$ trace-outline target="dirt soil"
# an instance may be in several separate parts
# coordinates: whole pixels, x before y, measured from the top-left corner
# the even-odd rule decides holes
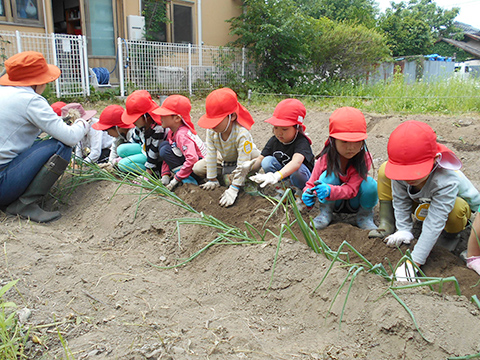
[[[316,254],[302,242],[285,237],[281,243],[274,274],[269,288],[278,239],[268,232],[263,243],[250,245],[217,245],[210,247],[186,265],[171,269],[157,268],[175,265],[200,250],[216,238],[217,230],[199,225],[180,225],[178,234],[175,219],[199,217],[154,195],[142,200],[138,188],[106,182],[98,182],[76,188],[67,204],[57,204],[63,215],[58,221],[43,225],[0,214],[0,237],[4,252],[1,260],[0,277],[2,285],[13,279],[20,279],[15,289],[10,290],[5,298],[32,312],[24,321],[33,329],[26,347],[29,358],[42,359],[348,359],[446,359],[480,352],[480,309],[470,301],[472,295],[480,295],[479,276],[467,268],[457,254],[466,247],[467,230],[462,233],[462,241],[453,254],[436,246],[423,269],[427,276],[456,277],[463,295],[457,296],[451,283],[445,284],[442,293],[421,287],[395,291],[415,317],[420,333],[406,310],[388,290],[389,283],[378,276],[361,271],[353,283],[346,305],[343,310],[350,279],[337,294],[349,271],[337,264],[315,292],[330,263],[324,256]],[[480,158],[477,138],[480,131],[480,116],[407,116],[366,114],[369,135],[368,146],[373,155],[376,169],[385,160],[388,136],[403,120],[414,119],[426,122],[436,130],[439,141],[454,150],[464,163],[464,174],[480,189]],[[223,189],[208,192],[186,184],[175,192],[196,209],[245,230],[245,220],[261,231],[274,205],[264,198],[241,193],[234,207],[224,209],[217,205]],[[334,250],[345,240],[373,263],[394,263],[402,256],[397,249],[387,248],[382,241],[368,239],[367,232],[354,227],[354,217],[336,216],[332,225],[318,234]],[[328,134],[328,112],[309,110],[305,124],[313,142],[314,153],[319,153]],[[252,130],[257,147],[262,148],[271,134],[271,126],[263,122],[273,109],[252,111],[256,123]],[[280,210],[265,227],[277,234],[286,216]],[[303,213],[306,220],[317,214],[313,211]],[[193,119],[198,120],[200,113],[195,113]],[[62,347],[62,338],[69,344]]]

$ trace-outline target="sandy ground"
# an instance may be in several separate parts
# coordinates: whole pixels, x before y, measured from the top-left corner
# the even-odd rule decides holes
[[[190,224],[180,225],[178,234],[175,219],[200,217],[153,195],[144,199],[137,188],[106,182],[98,182],[76,188],[66,204],[58,205],[63,215],[57,222],[41,225],[0,214],[0,238],[4,251],[0,268],[1,284],[18,278],[17,290],[10,290],[6,298],[32,311],[26,322],[41,343],[27,342],[28,358],[43,359],[67,359],[58,331],[68,343],[67,353],[77,359],[444,359],[480,352],[480,309],[469,301],[473,295],[480,295],[477,274],[466,268],[457,255],[466,246],[463,240],[453,254],[436,246],[423,269],[428,276],[456,277],[463,294],[457,296],[451,283],[445,284],[442,293],[423,287],[396,291],[415,317],[420,333],[406,310],[387,290],[390,284],[378,276],[361,271],[353,283],[345,308],[345,299],[350,281],[337,293],[348,274],[348,269],[336,265],[315,292],[330,263],[324,256],[315,254],[307,245],[286,236],[281,243],[274,274],[271,279],[278,239],[268,232],[263,243],[248,245],[213,245],[186,265],[171,269],[157,268],[178,264],[216,239],[219,231],[205,226]],[[480,116],[447,117],[382,115],[366,114],[369,135],[368,144],[376,169],[386,158],[386,146],[389,134],[400,122],[410,119],[425,121],[437,131],[439,141],[453,149],[464,163],[464,172],[476,186],[480,185],[480,161],[477,137],[480,129]],[[175,192],[196,209],[244,230],[246,220],[260,231],[273,207],[272,202],[242,192],[235,206],[225,209],[216,205],[223,189],[207,193],[197,187],[184,185]],[[334,250],[345,240],[373,263],[393,263],[402,256],[397,249],[387,248],[381,241],[368,239],[367,232],[356,228],[352,216],[336,216],[333,224],[318,234]],[[328,112],[308,111],[306,122],[316,154],[320,151],[328,133]],[[252,130],[257,146],[261,149],[271,135],[271,126],[262,122],[271,112],[251,111],[257,121]],[[286,216],[280,210],[264,226],[277,235]],[[306,219],[317,214],[313,211],[302,213]],[[467,229],[461,236],[464,241],[468,235]]]

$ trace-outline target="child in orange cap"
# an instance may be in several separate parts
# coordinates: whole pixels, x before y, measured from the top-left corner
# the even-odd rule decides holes
[[[118,153],[118,147],[123,144],[129,144],[136,145],[137,152],[141,151],[139,131],[132,123],[128,125],[122,122],[121,118],[124,111],[123,107],[119,105],[108,105],[102,112],[98,121],[91,126],[96,130],[103,131],[113,138],[115,139],[110,149],[109,163],[113,165],[117,165],[123,162],[123,165],[135,160],[133,159],[129,159],[123,160],[123,157],[127,157],[127,155],[121,156]],[[144,165],[144,160],[143,162],[138,165]]]
[[[373,221],[373,209],[377,202],[377,185],[375,180],[368,175],[372,162],[372,158],[366,147],[365,141],[367,137],[365,117],[361,111],[352,107],[342,107],[333,112],[329,120],[329,138],[326,142],[325,146],[315,164],[313,172],[304,189],[302,199],[307,207],[312,207],[317,197],[319,201],[320,213],[313,221],[315,228],[322,229],[328,226],[332,219],[333,212],[339,212],[356,213],[356,224],[362,229],[375,229],[376,227]]]
[[[270,184],[275,184],[284,179],[289,178],[293,186],[301,191],[310,177],[313,169],[315,158],[311,148],[311,141],[304,132],[306,128],[303,122],[306,115],[306,109],[302,102],[296,99],[285,99],[278,103],[274,111],[273,116],[265,121],[273,125],[273,131],[274,135],[268,141],[252,168],[253,171],[258,170],[261,166],[265,173],[263,174],[258,173],[250,178],[253,181],[259,183],[262,188]]]
[[[200,187],[206,190],[212,190],[220,186],[217,176],[217,158],[221,159],[220,169],[222,175],[233,173],[231,184],[221,197],[219,204],[226,207],[233,205],[238,195],[239,190],[244,184],[246,176],[254,162],[254,160],[260,153],[253,142],[253,139],[249,131],[254,121],[247,109],[239,103],[235,92],[228,88],[213,90],[206,98],[206,114],[200,118],[198,125],[207,129],[206,141],[207,151],[206,159],[198,161],[193,168],[194,173],[203,178],[206,176],[207,182]],[[248,172],[242,170],[246,167]]]
[[[126,98],[126,109],[122,116],[122,122],[128,125],[133,124],[140,130],[140,135],[142,139],[142,145],[140,151],[133,152],[127,152],[128,156],[125,158],[133,161],[122,165],[119,164],[119,168],[123,171],[132,171],[137,172],[140,170],[145,170],[150,174],[159,173],[161,169],[161,160],[159,156],[159,148],[161,144],[166,138],[168,130],[165,130],[161,125],[160,116],[152,112],[160,106],[152,100],[151,96],[147,90],[136,90]],[[130,144],[124,144],[119,146],[119,151],[123,151],[122,147],[128,146],[130,151]],[[143,165],[137,165],[144,159]]]
[[[75,147],[74,152],[76,157],[88,163],[103,163],[107,162],[110,154],[110,149],[113,143],[114,139],[106,133],[98,130],[97,131],[92,125],[89,130]],[[91,124],[98,122],[98,118],[93,117],[97,114],[97,110],[85,110],[81,104],[77,103],[71,103],[61,108],[61,113],[63,120],[74,121],[80,117],[86,120]]]
[[[197,180],[192,176],[192,169],[195,163],[206,155],[206,149],[204,144],[197,134],[190,117],[191,105],[190,100],[184,96],[180,95],[171,95],[165,99],[161,107],[153,110],[153,113],[161,116],[161,121],[162,127],[169,129],[166,141],[160,145],[159,154],[163,161],[162,168],[162,183],[171,191],[177,186],[182,183],[193,183],[198,186]],[[172,178],[172,172],[175,174]]]
[[[477,209],[480,204],[480,194],[473,185],[460,170],[461,163],[454,153],[443,145],[437,143],[435,133],[431,127],[424,123],[411,120],[400,124],[391,134],[388,143],[388,161],[380,167],[378,178],[378,193],[380,199],[393,201],[394,219],[397,231],[384,239],[388,246],[395,247],[399,246],[403,243],[408,244],[414,239],[412,232],[413,227],[412,210],[415,218],[423,222],[421,234],[412,252],[412,259],[419,266],[423,265],[444,229],[447,233],[456,234],[464,229],[471,214],[471,208]],[[406,262],[395,271],[397,280],[415,281],[415,272],[410,262]],[[456,243],[452,237],[444,245],[452,251],[455,247]]]

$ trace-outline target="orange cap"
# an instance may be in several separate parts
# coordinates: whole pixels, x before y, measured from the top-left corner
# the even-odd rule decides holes
[[[355,142],[367,139],[367,130],[365,117],[361,111],[352,107],[342,107],[335,110],[331,115],[329,119],[329,135],[334,138],[345,141],[351,142]]]
[[[213,91],[206,97],[206,114],[199,119],[198,124],[201,128],[211,129],[215,127],[227,116],[234,113],[237,113],[237,120],[240,125],[250,130],[254,122],[253,118],[246,108],[238,102],[237,95],[231,88],[222,88]]]
[[[126,98],[126,110],[122,116],[122,121],[126,124],[132,124],[137,121],[139,117],[147,113],[158,123],[160,123],[160,116],[153,113],[153,110],[157,109],[160,106],[155,102],[153,101],[149,92],[145,90],[136,90]]]
[[[125,128],[130,129],[136,126],[132,124],[126,124],[122,122],[121,118],[124,111],[123,107],[119,105],[109,105],[104,109],[100,115],[98,122],[92,124],[92,128],[99,130],[106,130],[114,127]]]
[[[0,85],[15,86],[23,86],[42,85],[54,81],[59,77],[61,72],[58,67],[47,63],[44,57],[41,53],[33,51],[25,51],[12,56],[4,63],[6,71],[6,74],[0,77]]]
[[[176,115],[180,115],[185,125],[195,134],[197,133],[191,120],[190,112],[191,110],[191,104],[190,100],[186,97],[181,95],[172,95],[167,97],[159,108],[153,110],[153,113],[161,116]]]

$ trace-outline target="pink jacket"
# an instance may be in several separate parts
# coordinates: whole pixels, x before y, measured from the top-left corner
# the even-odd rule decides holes
[[[349,166],[345,175],[340,175],[339,178],[342,184],[340,185],[330,185],[331,189],[330,196],[325,200],[331,201],[351,199],[357,196],[361,184],[364,179],[360,176],[353,166]],[[307,182],[303,191],[315,187],[314,183],[327,168],[327,155],[325,154],[315,162],[315,165],[310,178]],[[370,155],[366,152],[365,159],[367,165],[367,169],[370,170],[372,163]]]
[[[175,178],[180,181],[191,175],[193,166],[200,158],[204,158],[206,155],[206,149],[205,145],[198,135],[192,133],[188,127],[183,125],[174,133],[169,131],[166,139],[173,148],[175,147],[182,153],[185,158],[182,168],[175,174]],[[170,170],[166,162],[163,161],[161,175],[170,174]]]

